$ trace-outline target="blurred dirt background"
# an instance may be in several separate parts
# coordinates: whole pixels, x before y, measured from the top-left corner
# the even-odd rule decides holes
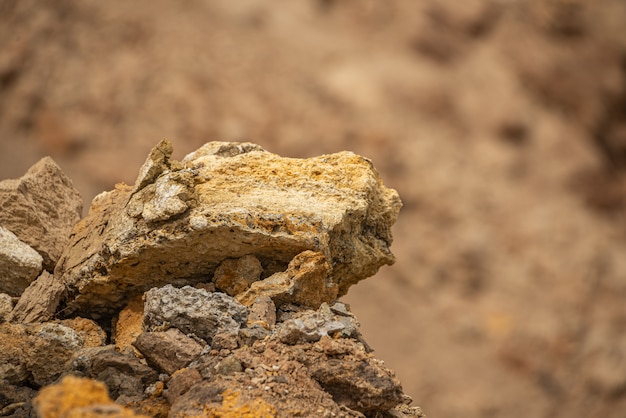
[[[118,181],[132,183],[150,148],[164,137],[173,141],[178,159],[209,140],[249,140],[283,156],[306,157],[348,149],[371,158],[388,186],[398,189],[405,205],[394,229],[397,263],[351,289],[347,299],[363,324],[364,335],[387,365],[396,370],[408,392],[430,417],[624,417],[626,412],[626,3],[622,0],[402,0],[212,1],[206,0],[70,1],[0,0],[0,178],[17,178],[42,156],[51,155],[79,188],[86,202]]]

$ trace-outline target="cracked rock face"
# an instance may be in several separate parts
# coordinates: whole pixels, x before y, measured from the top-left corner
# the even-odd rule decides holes
[[[5,276],[0,292],[0,416],[49,416],[258,417],[326,416],[349,417],[424,417],[419,408],[412,407],[394,373],[377,360],[359,332],[359,323],[347,305],[337,300],[352,284],[375,273],[381,265],[393,263],[390,229],[401,205],[396,192],[385,187],[368,160],[347,152],[304,160],[283,158],[248,143],[209,143],[179,162],[170,159],[173,146],[164,140],[151,151],[133,187],[121,184],[95,198],[88,216],[76,225],[52,276],[42,265],[47,258],[26,245],[38,261],[27,278]]]
[[[254,256],[262,266],[261,280],[284,270],[295,256],[308,250],[320,253],[328,269],[323,283],[331,295],[311,303],[313,307],[345,294],[351,285],[374,274],[382,265],[393,263],[391,228],[402,205],[396,192],[385,187],[369,160],[349,152],[344,152],[307,159],[284,158],[266,151],[254,144],[213,142],[205,145],[178,162],[171,159],[172,145],[163,140],[151,152],[134,186],[118,185],[115,190],[101,194],[95,198],[88,216],[74,228],[70,242],[56,268],[54,277],[68,288],[62,312],[67,315],[80,311],[94,318],[109,315],[123,306],[128,299],[149,289],[170,283],[178,286],[210,282],[220,264],[226,260]],[[263,280],[257,281],[243,278],[227,288],[231,294],[263,284]]]

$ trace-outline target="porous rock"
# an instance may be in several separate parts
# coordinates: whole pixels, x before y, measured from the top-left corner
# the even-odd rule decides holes
[[[145,293],[144,318],[144,329],[148,331],[156,331],[171,327],[177,328],[185,334],[193,334],[209,343],[217,333],[237,334],[240,327],[246,324],[248,312],[247,308],[228,295],[221,293],[209,293],[202,289],[198,289],[187,286],[180,289],[168,285],[161,288],[154,288]]]
[[[199,356],[202,351],[203,346],[177,329],[173,328],[163,332],[145,332],[139,335],[133,344],[143,355],[151,366],[165,373],[170,374],[185,367]]]
[[[248,307],[260,296],[269,296],[277,306],[290,303],[315,309],[325,302],[332,302],[337,298],[338,286],[328,282],[330,267],[322,253],[307,250],[299,254],[290,262],[286,271],[276,273],[264,280],[253,283],[247,291],[238,295],[237,300]]]
[[[55,280],[52,274],[44,270],[41,275],[27,287],[8,317],[8,321],[29,323],[42,322],[49,320],[53,317],[64,292],[64,288],[63,284]]]
[[[25,175],[19,179],[0,180],[0,225],[14,233],[19,239],[37,251],[43,257],[43,267],[51,272],[69,240],[71,230],[81,216],[83,203],[79,193],[74,187],[71,181],[50,157],[45,157],[29,169]]]
[[[170,159],[172,148],[166,140],[153,150],[133,187],[121,185],[95,198],[87,218],[74,228],[72,238],[54,274],[69,287],[64,313],[89,311],[93,315],[111,315],[130,298],[151,288],[171,283],[177,286],[207,281],[225,259],[237,259],[247,255],[254,255],[264,267],[263,278],[284,270],[293,257],[308,249],[323,254],[329,265],[327,281],[329,289],[336,285],[338,297],[345,294],[351,285],[374,274],[381,265],[394,263],[394,258],[389,248],[392,240],[390,228],[395,221],[401,204],[396,192],[385,187],[369,160],[349,152],[344,152],[307,159],[284,158],[265,151],[257,145],[244,143],[209,143],[185,158],[181,164]]]
[[[24,290],[41,272],[43,259],[33,248],[18,239],[17,236],[10,231],[0,226],[0,291],[13,296],[20,296]]]

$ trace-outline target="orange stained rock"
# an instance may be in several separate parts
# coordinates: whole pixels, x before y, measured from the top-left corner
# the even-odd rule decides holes
[[[116,404],[110,399],[105,385],[94,380],[72,376],[66,376],[57,384],[44,387],[35,398],[34,403],[38,418],[101,418],[146,417],[142,415],[136,415],[133,411]]]
[[[250,402],[241,402],[239,399],[239,392],[229,390],[225,390],[222,394],[223,398],[222,405],[217,408],[211,408],[207,407],[204,412],[203,416],[210,418],[270,418],[277,417],[277,411],[273,406],[262,399],[258,398]]]
[[[142,299],[143,295],[138,295],[129,301],[126,307],[120,311],[117,323],[115,329],[115,345],[117,350],[121,351],[128,347],[132,347],[132,344],[141,333],[142,331],[142,326],[144,303]],[[136,353],[139,353],[133,347]]]

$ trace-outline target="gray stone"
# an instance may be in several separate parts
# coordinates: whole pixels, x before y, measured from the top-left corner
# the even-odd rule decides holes
[[[227,333],[236,335],[240,327],[246,324],[248,312],[247,308],[228,295],[221,293],[209,293],[202,289],[198,289],[187,286],[180,289],[168,285],[161,288],[152,289],[145,294],[144,317],[144,329],[148,331],[162,330],[168,327],[174,327],[186,334],[193,334],[210,343],[216,333]]]
[[[325,336],[360,339],[360,335],[358,331],[359,324],[354,316],[335,315],[331,310],[327,304],[323,304],[317,311],[307,311],[300,313],[294,314],[293,317],[280,324],[275,331],[280,341],[286,344],[294,344],[318,341]]]
[[[38,278],[29,285],[24,292],[8,317],[8,320],[12,322],[22,322],[26,323],[43,322],[51,319],[54,315],[65,289],[62,283],[56,281],[52,275],[45,270]]]
[[[193,339],[185,335],[177,329],[173,328],[163,332],[145,332],[139,335],[133,344],[141,353],[145,358],[149,365],[158,370],[171,375],[178,370],[185,367],[199,356],[203,347]]]
[[[390,228],[395,221],[401,204],[396,192],[385,187],[369,160],[348,152],[307,159],[282,158],[253,144],[229,143],[210,143],[185,158],[181,164],[170,159],[171,145],[163,141],[151,153],[134,186],[118,185],[115,190],[95,198],[87,219],[75,226],[72,239],[54,273],[69,287],[65,314],[90,312],[92,316],[111,315],[130,298],[152,288],[170,283],[179,286],[207,282],[224,260],[254,255],[264,267],[263,278],[284,270],[290,261],[305,250],[321,253],[328,263],[325,280],[327,289],[336,289],[336,297],[345,294],[351,285],[374,274],[380,266],[395,262],[389,247],[392,241]]]
[[[0,292],[6,293],[12,296],[20,296],[24,290],[41,272],[43,259],[33,248],[21,241],[10,231],[0,226]]]
[[[50,157],[45,157],[29,169],[21,179],[0,181],[0,225],[14,233],[19,239],[37,251],[43,258],[43,267],[48,271],[52,272],[57,261],[69,241],[72,228],[81,217],[83,203],[79,193],[74,187],[71,181]]]

